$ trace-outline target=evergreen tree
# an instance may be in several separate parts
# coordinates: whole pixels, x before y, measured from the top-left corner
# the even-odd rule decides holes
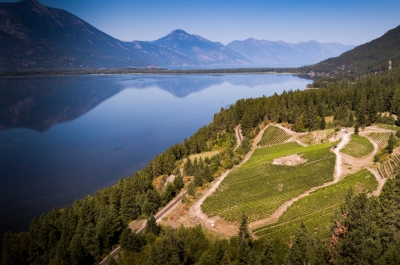
[[[323,117],[321,117],[320,121],[320,125],[319,126],[321,130],[325,130],[326,126],[325,118]]]
[[[145,230],[145,233],[152,233],[157,236],[159,235],[161,231],[161,227],[157,224],[155,218],[153,214],[152,214],[148,217]]]
[[[396,145],[396,138],[394,134],[391,134],[389,138],[388,143],[387,149],[390,155],[392,153]]]
[[[81,239],[80,239],[76,236],[72,239],[70,247],[70,257],[69,264],[74,265],[83,265],[90,264],[88,259],[88,255],[83,247],[81,243]]]
[[[358,135],[359,133],[359,125],[358,120],[355,124],[354,129],[354,134]]]
[[[195,187],[193,181],[189,183],[188,188],[188,195],[195,196]]]
[[[248,227],[248,218],[244,211],[242,212],[239,229],[238,233],[239,243],[239,253],[238,251],[239,264],[254,264],[254,260],[252,254],[252,244],[253,244],[251,235],[250,235]]]
[[[350,111],[349,118],[349,127],[353,126],[354,124],[354,116],[352,111]]]
[[[274,260],[274,255],[275,257],[273,246],[269,239],[265,239],[263,245],[263,250],[257,261],[257,265],[272,265],[277,263]]]
[[[179,192],[184,186],[184,184],[182,176],[180,174],[176,176],[173,182],[173,185],[176,193],[180,193]]]
[[[351,191],[347,196],[345,202],[341,207],[341,210],[335,218],[335,225],[331,241],[330,252],[334,263],[343,264],[372,264],[380,257],[382,250],[380,235],[380,230],[377,224],[377,219],[379,210],[379,206],[375,198],[368,199],[367,194],[363,193],[356,195]]]
[[[141,247],[141,243],[138,235],[129,228],[125,228],[122,233],[121,233],[119,242],[121,246],[124,250],[136,252],[139,252]]]
[[[313,252],[312,245],[312,241],[303,222],[301,222],[300,228],[295,237],[295,241],[292,246],[289,253],[288,260],[288,264],[312,264],[311,262],[313,259],[312,254],[313,256],[312,250]]]
[[[190,158],[187,158],[187,160],[185,164],[184,165],[184,173],[189,176],[192,176],[193,174],[193,166]]]

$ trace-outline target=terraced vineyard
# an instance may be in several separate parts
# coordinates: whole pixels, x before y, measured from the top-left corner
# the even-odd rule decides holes
[[[324,130],[321,130],[313,132],[314,138],[314,143],[317,144],[321,143],[327,140],[327,138],[331,136],[334,132],[334,129],[328,129]]]
[[[269,126],[264,132],[262,137],[260,141],[259,141],[257,145],[260,146],[270,146],[282,143],[290,138],[291,136],[282,129],[275,126]]]
[[[374,132],[366,135],[371,138],[374,142],[378,144],[380,150],[386,147],[388,143],[388,140],[391,134],[391,132]]]
[[[392,157],[387,161],[386,161],[378,166],[378,171],[380,175],[384,178],[389,178],[394,176],[395,174],[394,172],[396,167],[400,165],[400,155],[392,155]]]
[[[372,143],[366,138],[362,136],[354,134],[353,135],[352,133],[350,142],[340,151],[344,153],[354,157],[362,157],[371,153],[374,149],[374,147]]]
[[[335,211],[339,209],[341,204],[344,200],[347,193],[350,188],[354,188],[358,192],[362,191],[371,192],[377,188],[377,182],[372,173],[365,169],[354,174],[348,176],[338,183],[318,190],[303,198],[293,203],[283,214],[279,219],[278,223],[263,227],[254,230],[255,234],[259,236],[267,236],[271,238],[279,237],[286,241],[290,241],[290,237],[296,233],[301,222],[303,220],[308,230],[316,232],[321,238],[328,238],[331,224],[331,219]]]
[[[202,209],[207,215],[212,216],[218,215],[230,221],[235,221],[239,220],[240,215],[244,210],[248,216],[250,221],[261,219],[269,216],[284,202],[308,190],[313,187],[318,186],[333,179],[335,161],[336,157],[329,149],[337,143],[322,144],[304,147],[294,142],[291,142],[273,146],[257,149],[249,160],[239,168],[233,170],[223,181],[213,195],[209,196],[202,205]],[[284,157],[293,154],[301,155],[307,162],[295,166],[279,165],[271,164],[274,158]]]
[[[325,129],[327,130],[322,130],[311,132],[297,136],[298,139],[306,144],[310,145],[315,144],[320,144],[324,142],[328,142],[328,138],[334,134],[334,129]]]

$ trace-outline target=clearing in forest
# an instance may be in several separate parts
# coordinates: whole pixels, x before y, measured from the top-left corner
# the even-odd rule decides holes
[[[371,192],[376,189],[378,183],[372,173],[365,169],[354,174],[348,176],[338,183],[322,188],[295,202],[287,209],[279,219],[277,223],[255,229],[252,231],[259,236],[267,236],[271,238],[281,238],[286,242],[290,242],[290,237],[296,234],[300,225],[302,220],[309,231],[313,231],[322,238],[328,238],[331,225],[331,219],[336,210],[340,209],[340,204],[344,202],[347,193],[350,188],[354,188],[356,192]]]
[[[269,146],[279,144],[284,142],[290,138],[291,136],[282,129],[275,126],[269,126],[264,132],[264,133],[261,139],[257,144],[259,146]]]
[[[229,221],[237,221],[244,210],[248,216],[250,222],[268,217],[282,204],[286,201],[305,192],[311,188],[333,180],[334,169],[336,157],[330,150],[336,143],[316,145],[304,147],[295,142],[288,143],[257,149],[249,160],[240,167],[233,170],[229,174],[222,182],[217,190],[210,196],[206,199],[202,205],[202,210],[209,216],[219,216]],[[286,165],[275,165],[271,162],[276,158],[287,156],[297,154],[308,161],[302,164],[290,166]]]
[[[354,134],[353,135],[352,133],[350,142],[342,149],[340,151],[353,157],[359,158],[369,154],[374,150],[374,147],[372,143],[366,138],[362,136]]]
[[[390,132],[374,132],[366,135],[371,138],[377,145],[378,143],[379,149],[383,149],[383,148],[387,147],[388,141],[389,138],[392,133]]]

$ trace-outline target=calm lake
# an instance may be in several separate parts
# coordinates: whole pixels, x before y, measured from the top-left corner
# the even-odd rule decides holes
[[[267,74],[253,75],[103,75],[0,78],[0,232],[7,230],[27,230],[33,217],[45,213],[55,206],[61,207],[105,187],[115,184],[119,178],[130,176],[146,165],[157,155],[172,145],[189,137],[199,128],[211,122],[215,113],[243,98],[267,96],[289,90],[304,89],[311,81],[288,75],[271,75]]]

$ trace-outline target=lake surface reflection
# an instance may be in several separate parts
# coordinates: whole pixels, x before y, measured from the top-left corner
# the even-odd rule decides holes
[[[62,207],[87,194],[92,194],[98,189],[115,184],[119,178],[133,175],[138,170],[146,165],[157,155],[172,145],[189,137],[199,128],[211,122],[215,113],[242,98],[267,96],[289,90],[302,89],[311,82],[291,75],[113,75],[0,78],[0,232],[10,229],[15,231],[26,230],[32,218],[48,211],[54,206]]]

